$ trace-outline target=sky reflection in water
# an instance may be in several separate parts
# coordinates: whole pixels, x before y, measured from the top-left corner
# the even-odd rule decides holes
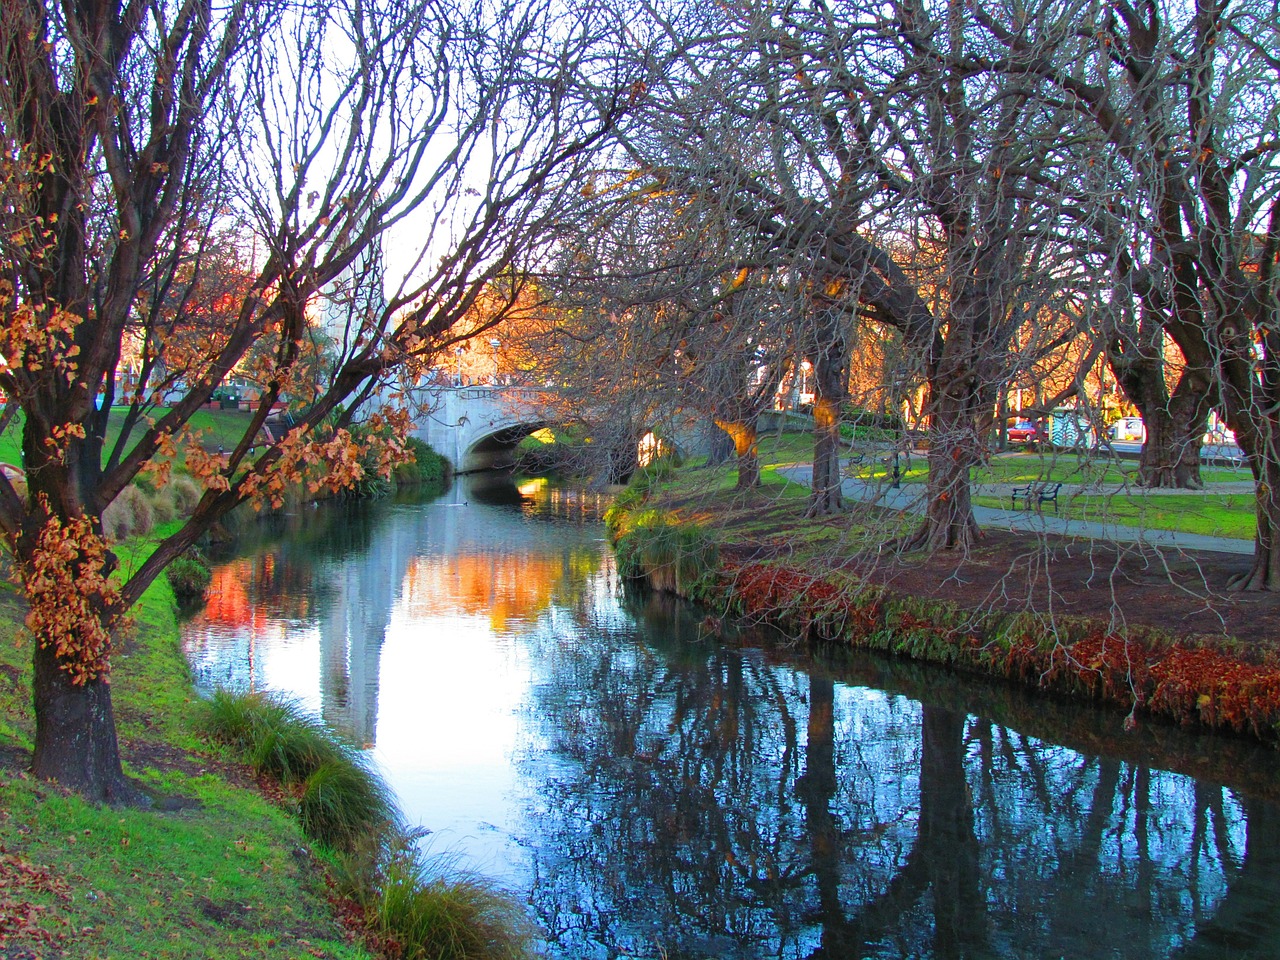
[[[310,511],[218,571],[209,608],[189,626],[185,642],[200,683],[285,691],[371,747],[410,820],[430,829],[430,846],[510,885],[548,932],[550,955],[564,957],[1272,957],[1280,947],[1271,904],[1280,887],[1280,816],[1264,797],[1276,793],[1276,755],[1228,741],[1180,738],[1173,730],[1120,739],[1118,718],[1039,703],[928,671],[856,657],[833,667],[753,650],[749,636],[724,645],[704,639],[700,613],[661,598],[618,595],[594,495],[535,483],[522,489],[473,481],[430,503]],[[1121,742],[1126,757],[1097,757],[1053,742]],[[1232,786],[1168,771],[1202,769],[1218,767]],[[1167,751],[1149,767],[1143,758],[1158,746]]]

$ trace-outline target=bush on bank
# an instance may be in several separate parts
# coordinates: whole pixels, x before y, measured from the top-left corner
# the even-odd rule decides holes
[[[1268,658],[1255,663],[1224,648],[1135,628],[1120,632],[1108,623],[1086,619],[966,609],[944,601],[899,595],[843,572],[818,573],[776,561],[758,562],[723,559],[709,531],[674,512],[650,506],[647,496],[650,482],[645,480],[619,498],[606,518],[622,575],[716,607],[720,613],[774,625],[796,641],[876,651],[1022,684],[1046,692],[1112,704],[1129,712],[1128,723],[1139,713],[1173,722],[1270,740],[1280,739],[1280,665]]]

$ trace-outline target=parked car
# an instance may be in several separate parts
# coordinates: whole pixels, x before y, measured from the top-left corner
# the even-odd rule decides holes
[[[1011,421],[1006,430],[1006,436],[1009,443],[1030,443],[1036,441],[1038,433],[1036,425],[1032,420],[1020,419],[1015,421]]]

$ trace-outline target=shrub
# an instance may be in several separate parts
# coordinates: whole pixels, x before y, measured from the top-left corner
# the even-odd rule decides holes
[[[151,507],[146,495],[138,486],[131,485],[124,488],[103,512],[102,521],[105,534],[109,540],[119,542],[133,536],[145,535],[151,531],[154,522]]]
[[[405,444],[414,455],[414,462],[396,467],[395,479],[398,484],[409,485],[423,483],[443,483],[446,478],[448,465],[446,459],[418,437],[408,437]]]
[[[649,509],[631,516],[625,529],[620,529],[615,547],[618,571],[622,576],[630,578],[646,578],[655,589],[670,591],[692,599],[702,599],[714,583],[719,566],[719,556],[716,544],[698,524],[674,521],[669,516]]]
[[[863,408],[850,404],[845,404],[841,410],[841,420],[842,430],[847,425],[856,429],[860,428],[894,434],[900,433],[905,429],[905,425],[900,414],[890,411],[884,413]]]
[[[173,560],[166,569],[166,576],[180,605],[189,606],[204,599],[212,578],[212,570],[202,554],[193,550]]]

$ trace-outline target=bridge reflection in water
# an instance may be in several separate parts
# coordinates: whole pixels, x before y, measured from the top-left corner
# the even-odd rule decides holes
[[[451,848],[514,888],[546,932],[548,954],[557,957],[1272,957],[1280,938],[1274,903],[1280,887],[1280,780],[1275,752],[1158,728],[1121,735],[1119,717],[1064,707],[928,671],[865,657],[821,664],[754,648],[750,635],[713,643],[702,613],[667,600],[618,594],[598,525],[599,499],[554,488],[472,485],[432,504],[315,514],[290,535],[219,571],[220,592],[185,641],[201,682],[251,683],[300,695],[368,742],[412,819],[435,831],[435,849]]]

